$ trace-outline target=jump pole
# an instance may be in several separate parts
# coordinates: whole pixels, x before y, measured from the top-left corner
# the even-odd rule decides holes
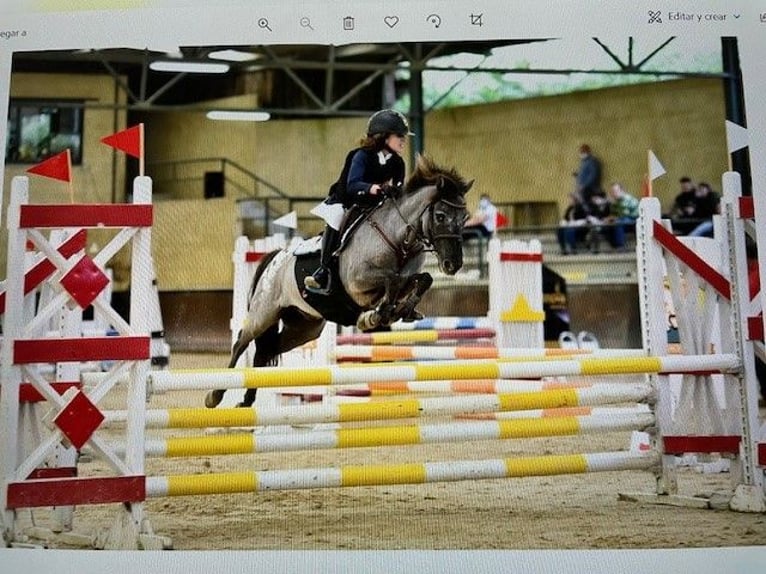
[[[570,376],[703,372],[737,372],[741,367],[741,362],[735,354],[650,357],[587,358],[552,361],[520,362],[511,360],[481,361],[457,361],[435,364],[388,364],[333,366],[296,369],[273,367],[234,369],[158,371],[150,374],[150,384],[155,392],[190,390],[284,387],[343,384],[382,381],[413,381],[455,379],[471,379],[538,378],[556,376]]]
[[[483,440],[497,440],[565,436],[635,430],[643,431],[654,425],[654,416],[650,413],[632,413],[608,417],[590,416],[580,416],[532,419],[481,421],[468,421],[439,424],[354,428],[334,430],[315,430],[304,433],[270,434],[240,433],[231,435],[174,437],[161,439],[147,439],[144,454],[148,457],[185,457],[231,455],[308,450],[382,447]],[[120,452],[120,447],[115,447],[116,452]]]
[[[652,388],[642,382],[610,385],[595,385],[589,388],[562,389],[528,393],[514,393],[420,398],[360,403],[328,403],[272,407],[267,409],[253,408],[209,409],[201,408],[148,410],[146,416],[146,428],[192,428],[302,424],[335,423],[472,414],[582,406],[592,406],[625,402],[637,403],[649,400],[652,396]],[[120,422],[126,415],[115,411],[107,422]]]
[[[146,478],[146,497],[159,497],[232,493],[249,493],[276,490],[282,490],[414,484],[557,475],[626,470],[647,470],[656,465],[659,458],[653,453],[608,452],[604,453],[497,459],[382,465],[348,465],[337,468],[322,468],[245,472],[198,475],[182,475]]]
[[[466,317],[444,316],[438,316],[436,317],[429,317],[419,320],[410,322],[398,321],[392,324],[390,327],[392,331],[433,330],[477,329],[494,329],[495,325],[488,317]]]
[[[494,359],[507,358],[535,360],[541,358],[564,358],[588,355],[596,357],[636,357],[647,356],[643,349],[597,349],[521,348],[502,348],[486,346],[443,346],[367,345],[344,345],[335,348],[335,361],[366,361],[379,362],[388,361],[474,359]]]
[[[364,345],[377,345],[419,343],[432,343],[444,341],[449,341],[485,339],[491,339],[495,337],[495,330],[490,328],[477,328],[474,329],[415,330],[407,331],[396,331],[339,335],[336,341],[337,345],[359,344]]]

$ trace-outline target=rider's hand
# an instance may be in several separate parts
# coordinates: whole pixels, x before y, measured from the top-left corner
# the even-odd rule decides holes
[[[381,194],[387,197],[395,197],[397,194],[397,188],[390,184],[383,184],[381,187]]]

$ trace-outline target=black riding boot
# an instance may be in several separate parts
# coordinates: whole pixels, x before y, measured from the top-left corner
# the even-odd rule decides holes
[[[320,259],[320,267],[316,270],[312,276],[307,276],[304,280],[304,285],[309,292],[321,295],[328,295],[331,289],[332,277],[330,271],[334,252],[336,248],[336,243],[339,236],[339,232],[328,225],[323,233],[321,254]]]

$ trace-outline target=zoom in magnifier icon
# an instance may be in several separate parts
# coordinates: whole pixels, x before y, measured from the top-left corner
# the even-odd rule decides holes
[[[269,20],[266,18],[260,18],[257,23],[259,28],[269,30],[270,32],[274,31],[270,28]]]
[[[299,23],[301,27],[310,29],[314,32],[314,29],[311,24],[310,18],[308,17],[302,17],[299,22]]]

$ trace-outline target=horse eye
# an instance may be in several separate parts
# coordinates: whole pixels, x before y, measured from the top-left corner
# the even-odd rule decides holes
[[[442,223],[444,222],[446,218],[444,214],[442,213],[436,213],[435,215],[435,219],[438,223]]]

